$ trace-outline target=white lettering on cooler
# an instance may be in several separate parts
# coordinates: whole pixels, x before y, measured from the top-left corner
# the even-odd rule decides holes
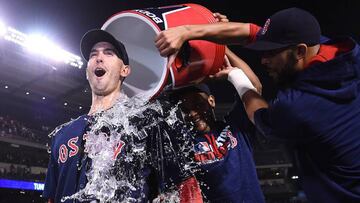
[[[144,10],[136,9],[135,11],[139,12],[143,14],[144,14],[149,17],[156,23],[163,23],[163,21],[158,17],[154,14],[148,11]]]

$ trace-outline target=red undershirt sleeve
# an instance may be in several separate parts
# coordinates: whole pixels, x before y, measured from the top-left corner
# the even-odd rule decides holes
[[[255,42],[256,40],[257,33],[258,33],[261,28],[261,27],[255,24],[251,23],[250,24],[250,34],[248,40],[248,42],[249,44]]]

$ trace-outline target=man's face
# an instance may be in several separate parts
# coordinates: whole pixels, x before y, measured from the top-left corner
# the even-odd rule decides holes
[[[200,132],[207,132],[211,130],[211,126],[210,126],[214,121],[213,109],[215,106],[215,101],[213,96],[208,96],[207,94],[203,93],[194,92],[191,92],[181,95],[180,99],[182,102],[180,106],[181,110],[185,113],[185,119],[190,122],[194,123],[195,127],[196,130]]]
[[[115,91],[120,91],[121,83],[124,77],[126,77],[129,73],[129,67],[123,63],[123,61],[116,55],[116,51],[113,45],[107,42],[99,42],[94,45],[90,53],[89,59],[87,67],[87,78],[91,87],[92,91],[95,95],[101,96],[105,96]]]
[[[297,72],[296,68],[297,60],[295,56],[295,49],[290,47],[286,48],[264,52],[261,59],[261,63],[266,66],[266,69],[269,74],[279,86],[285,86],[290,83],[293,79]]]

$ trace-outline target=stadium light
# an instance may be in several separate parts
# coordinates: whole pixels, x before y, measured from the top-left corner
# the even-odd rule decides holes
[[[41,35],[33,34],[35,35],[29,35],[26,40],[24,46],[29,50],[33,52],[40,53],[46,50],[47,46],[49,43],[46,37],[45,37]]]
[[[49,40],[45,36],[39,35],[27,35],[11,27],[7,27],[3,24],[0,23],[0,37],[3,32],[3,37],[7,40],[19,45],[34,53],[45,56],[45,57],[51,59],[49,60],[61,61],[67,64],[77,68],[82,68],[83,64],[81,57],[71,53],[61,48],[57,45]]]
[[[29,51],[34,52],[38,54],[41,54],[52,59],[56,61],[61,61],[65,56],[62,51],[61,48],[57,47],[55,44],[50,41],[45,37],[40,35],[30,35],[27,39],[25,46]]]
[[[4,37],[7,40],[13,42],[19,45],[24,46],[24,44],[26,40],[27,36],[24,34],[11,27],[8,27],[7,30],[7,32]]]

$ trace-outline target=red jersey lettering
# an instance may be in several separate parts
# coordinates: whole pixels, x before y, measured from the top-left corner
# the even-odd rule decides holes
[[[68,155],[68,150],[66,146],[67,145],[62,144],[59,149],[59,155],[58,162],[65,163],[67,161]]]
[[[79,151],[79,147],[76,144],[77,140],[78,142],[78,137],[73,137],[75,138],[71,138],[68,142],[69,143],[67,143],[70,149],[71,149],[69,155],[69,157],[75,156],[78,152]]]

